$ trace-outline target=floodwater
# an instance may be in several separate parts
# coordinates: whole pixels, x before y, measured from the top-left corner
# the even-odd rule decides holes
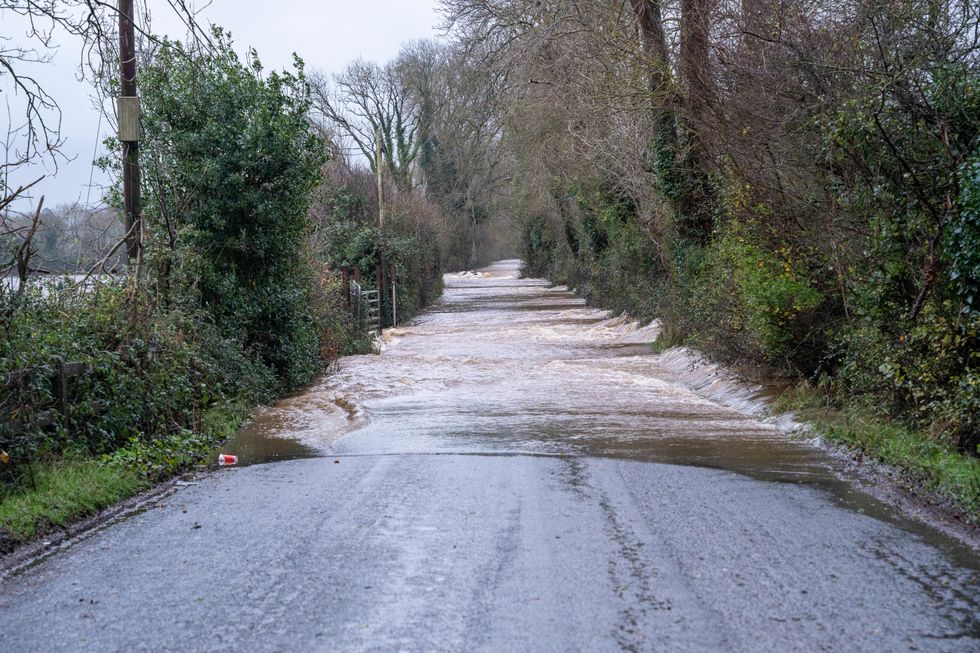
[[[49,297],[51,293],[65,289],[74,290],[78,288],[89,291],[96,289],[99,285],[124,282],[126,277],[100,273],[91,275],[83,274],[69,274],[35,275],[29,278],[27,288],[39,288],[43,297]],[[0,291],[17,292],[20,288],[20,279],[14,276],[0,277]]]
[[[744,385],[688,350],[677,348],[657,355],[649,344],[658,336],[658,325],[643,326],[586,305],[568,289],[534,279],[520,279],[520,261],[502,261],[481,271],[447,275],[444,297],[407,326],[386,330],[381,355],[349,356],[317,385],[259,413],[224,450],[239,455],[243,464],[321,455],[437,454],[447,453],[609,457],[723,469],[771,482],[808,484],[826,490],[842,505],[911,530],[968,566],[976,567],[976,555],[970,549],[915,520],[901,515],[866,493],[847,465],[803,437],[792,435],[792,418],[766,416],[766,388]]]

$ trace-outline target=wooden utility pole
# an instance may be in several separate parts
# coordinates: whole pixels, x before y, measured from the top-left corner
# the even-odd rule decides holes
[[[376,128],[375,133],[375,160],[377,180],[377,189],[379,208],[379,226],[382,231],[384,230],[384,222],[385,214],[384,197],[383,174],[383,151],[380,128]]]
[[[381,241],[379,249],[379,257],[376,267],[376,283],[379,299],[379,330],[383,324],[383,319],[382,315],[385,295],[385,254],[384,250],[385,206],[383,176],[383,149],[380,128],[375,128],[375,159],[377,179],[377,188],[379,209],[379,228],[381,235]]]
[[[137,86],[137,71],[134,14],[134,0],[118,0],[119,26],[120,86],[120,96],[117,101],[119,132],[118,136],[122,146],[122,161],[124,222],[127,236],[126,248],[128,263],[131,267],[137,265],[141,257],[142,240],[140,174],[139,161],[139,142],[141,138],[140,110]]]

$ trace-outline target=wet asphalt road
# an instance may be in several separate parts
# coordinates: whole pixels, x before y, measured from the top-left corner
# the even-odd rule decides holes
[[[513,438],[437,441],[429,431],[432,411],[450,410],[453,396],[466,396],[461,381],[446,396],[433,384],[417,418],[408,415],[404,397],[362,395],[370,425],[334,443],[331,456],[239,468],[204,476],[142,513],[115,524],[0,583],[0,651],[473,651],[980,651],[978,560],[976,553],[909,523],[871,500],[857,499],[812,471],[766,474],[754,454],[751,466],[726,469],[655,462],[663,451],[653,448],[649,456],[536,445],[523,450]],[[715,419],[733,429],[735,417],[689,399],[702,412],[698,424]],[[479,417],[468,413],[451,426],[458,433]],[[760,426],[740,425],[741,431],[776,440]],[[554,438],[575,432],[567,413]],[[507,402],[512,420],[530,412]],[[634,372],[647,363],[631,359],[621,364]],[[700,443],[707,429],[690,428]],[[571,378],[564,367],[555,382]]]

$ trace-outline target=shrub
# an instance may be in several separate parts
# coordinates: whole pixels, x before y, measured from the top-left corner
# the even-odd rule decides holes
[[[146,208],[160,259],[155,272],[168,278],[167,290],[185,294],[211,318],[225,337],[239,341],[242,347],[273,370],[285,390],[308,383],[319,370],[319,335],[310,300],[315,280],[304,266],[300,254],[307,232],[307,214],[312,189],[318,181],[326,150],[309,122],[310,94],[301,63],[297,58],[294,71],[265,75],[254,51],[245,64],[238,59],[226,34],[216,29],[214,50],[200,53],[186,51],[180,43],[165,42],[142,74],[148,179],[153,180]]]
[[[746,316],[745,326],[758,346],[763,359],[773,364],[791,360],[794,352],[804,338],[799,324],[806,321],[807,315],[819,307],[823,299],[820,293],[811,287],[806,278],[792,259],[792,253],[786,246],[774,253],[751,243],[744,237],[730,233],[716,241],[714,253],[731,274]]]
[[[52,457],[70,449],[93,455],[109,453],[136,440],[146,444],[189,431],[200,433],[207,425],[205,416],[218,407],[270,398],[269,389],[273,380],[267,369],[248,358],[237,344],[226,340],[205,319],[176,311],[159,311],[145,298],[132,298],[120,284],[113,283],[98,289],[29,290],[14,307],[8,306],[0,347],[0,373],[52,364],[56,358],[90,364],[92,373],[69,379],[68,393],[72,408],[67,418],[58,411],[52,427],[30,427],[37,415],[54,407],[54,394],[50,379],[41,375],[26,386],[0,389],[0,449],[9,452],[12,461],[5,466],[8,481],[17,480],[28,460]]]
[[[396,268],[398,301],[397,316],[400,323],[415,315],[421,308],[440,295],[442,288],[440,261],[441,252],[433,224],[437,220],[440,209],[424,199],[407,193],[386,204],[386,222],[384,231],[378,225],[376,196],[369,174],[365,172],[348,172],[344,175],[329,174],[319,189],[312,211],[314,232],[312,256],[330,269],[359,268],[362,282],[369,289],[377,286],[377,265],[382,258]],[[383,324],[390,325],[392,321],[390,294],[386,287],[382,315]],[[336,298],[341,297],[338,280]]]

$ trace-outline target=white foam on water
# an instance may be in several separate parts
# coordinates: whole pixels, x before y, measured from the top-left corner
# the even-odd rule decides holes
[[[518,262],[498,263],[486,269],[447,274],[444,297],[411,322],[384,331],[378,343],[381,354],[344,357],[336,370],[309,392],[349,404],[367,426],[359,432],[381,449],[415,446],[437,450],[501,448],[542,452],[563,452],[589,444],[591,452],[638,450],[657,443],[688,442],[715,448],[714,442],[773,442],[794,425],[789,419],[771,417],[757,387],[743,381],[689,349],[674,348],[658,356],[649,345],[660,336],[661,323],[640,324],[628,316],[590,307],[563,287],[539,279],[520,279]],[[317,436],[316,425],[327,426],[332,412],[321,400],[308,401],[306,421],[315,428],[300,428],[305,442],[333,442],[332,435]]]

